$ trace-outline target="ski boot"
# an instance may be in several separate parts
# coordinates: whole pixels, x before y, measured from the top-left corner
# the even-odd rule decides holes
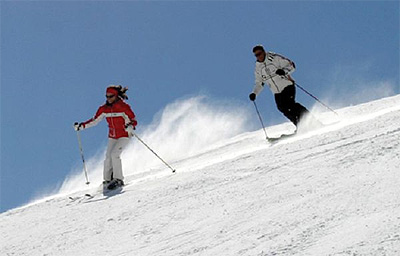
[[[112,181],[108,183],[107,188],[109,190],[113,190],[119,187],[120,187],[124,186],[124,182],[122,180],[118,179],[116,179],[112,180]]]

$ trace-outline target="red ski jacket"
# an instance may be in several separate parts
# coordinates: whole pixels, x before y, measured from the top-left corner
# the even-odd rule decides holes
[[[125,125],[130,124],[134,127],[137,125],[137,121],[135,119],[135,115],[128,104],[123,101],[124,100],[119,99],[119,100],[110,105],[106,104],[102,105],[97,111],[94,117],[83,123],[82,123],[84,128],[88,128],[97,125],[105,116],[108,123],[109,129],[109,133],[108,137],[110,138],[117,139],[123,137],[130,137],[126,130]]]

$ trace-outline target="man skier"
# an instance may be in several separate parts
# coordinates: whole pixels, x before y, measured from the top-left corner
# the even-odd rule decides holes
[[[253,48],[253,52],[257,60],[255,68],[255,86],[252,93],[249,95],[250,101],[255,101],[256,97],[263,89],[265,83],[268,85],[274,95],[275,100],[278,110],[284,114],[296,127],[303,116],[310,112],[303,106],[295,101],[295,83],[290,74],[295,71],[295,66],[294,62],[283,56],[275,53],[265,51],[262,45],[258,45]]]
[[[105,117],[108,123],[109,129],[108,137],[109,137],[107,150],[106,154],[106,158],[104,162],[104,167],[103,178],[104,176],[103,186],[108,189],[114,189],[124,185],[123,179],[122,166],[120,156],[123,150],[128,143],[129,139],[132,135],[129,131],[136,128],[137,123],[134,113],[124,99],[128,99],[125,93],[128,89],[121,86],[111,85],[106,90],[106,97],[107,99],[105,104],[99,107],[94,117],[85,122],[79,123],[75,123],[75,130],[79,131],[96,125]]]

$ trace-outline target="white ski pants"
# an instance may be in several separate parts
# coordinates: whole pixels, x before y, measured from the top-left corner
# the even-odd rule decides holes
[[[106,154],[106,158],[104,162],[104,169],[103,176],[105,181],[111,181],[112,177],[114,179],[118,179],[123,180],[124,178],[122,171],[122,164],[121,159],[120,157],[122,152],[126,146],[129,142],[129,138],[125,137],[121,137],[123,138],[115,139],[109,138],[107,150]]]

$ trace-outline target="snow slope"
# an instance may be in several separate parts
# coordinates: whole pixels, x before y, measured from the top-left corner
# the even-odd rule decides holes
[[[341,121],[321,129],[300,134],[272,145],[267,143],[261,130],[245,133],[219,143],[205,152],[172,162],[178,173],[173,174],[165,167],[127,177],[128,183],[122,194],[109,197],[97,196],[91,199],[80,197],[87,191],[82,191],[69,195],[58,195],[33,204],[0,214],[0,255],[198,255],[400,255],[400,95],[368,103],[338,110]],[[267,128],[269,135],[291,130],[289,123]],[[317,117],[327,122],[335,116],[326,112]]]

